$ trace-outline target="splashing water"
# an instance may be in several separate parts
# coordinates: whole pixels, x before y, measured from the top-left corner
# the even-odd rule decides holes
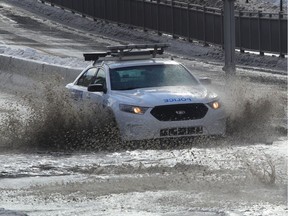
[[[100,113],[95,104],[89,104],[82,101],[78,102],[71,99],[67,91],[63,88],[58,86],[64,86],[58,79],[51,82],[44,82],[42,88],[37,87],[38,91],[38,95],[25,93],[20,95],[21,99],[17,104],[12,107],[12,111],[4,115],[0,129],[2,146],[9,148],[19,148],[24,149],[31,148],[43,150],[47,149],[52,150],[63,150],[86,149],[94,148],[106,150],[110,148],[115,147],[113,142],[117,142],[117,131],[115,126],[108,113]],[[26,107],[25,115],[19,113],[20,107]]]
[[[0,127],[0,147],[14,149],[29,150],[33,149],[40,150],[63,150],[67,151],[78,150],[109,150],[116,151],[127,147],[121,145],[117,128],[113,116],[107,112],[100,112],[96,104],[92,104],[84,101],[76,101],[70,98],[69,94],[63,86],[65,85],[62,80],[56,77],[51,77],[44,82],[42,81],[33,87],[31,92],[24,90],[17,93],[21,100],[14,101],[13,106],[10,106],[10,111],[3,114]],[[237,144],[245,142],[257,142],[265,141],[272,138],[275,134],[275,129],[270,125],[274,118],[283,117],[283,106],[280,101],[281,98],[277,92],[269,90],[258,89],[244,81],[238,80],[233,81],[229,80],[223,89],[225,93],[222,97],[226,108],[228,117],[227,126],[227,133],[229,140]],[[169,146],[178,147],[183,145],[175,140],[170,140],[169,143],[155,143],[142,146],[145,148],[161,148]],[[200,144],[206,145],[211,142],[205,139],[200,141]],[[183,147],[190,145],[191,140],[188,140],[186,146],[184,141]]]
[[[285,110],[283,98],[280,92],[266,87],[259,88],[259,86],[254,86],[249,83],[242,80],[230,80],[226,83],[225,90],[225,95],[224,99],[226,106],[228,116],[227,125],[227,134],[234,139],[250,142],[266,142],[274,138],[277,133],[273,125],[273,121],[277,118],[285,118]]]

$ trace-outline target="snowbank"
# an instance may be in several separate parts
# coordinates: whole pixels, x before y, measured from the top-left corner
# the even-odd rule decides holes
[[[75,68],[68,66],[62,66],[45,62],[22,58],[8,55],[0,54],[0,60],[1,70],[4,71],[9,71],[9,73],[14,73],[22,75],[22,76],[33,77],[37,76],[38,78],[40,74],[46,75],[59,75],[64,79],[70,81],[74,80],[81,70],[80,68]],[[22,69],[25,68],[25,70]]]
[[[33,48],[22,46],[1,45],[0,46],[0,54],[8,56],[12,56],[18,58],[25,59],[34,60],[48,64],[59,65],[64,65],[68,67],[78,68],[82,68],[87,66],[87,62],[81,61],[80,59],[72,57],[61,57],[54,55],[49,55],[46,53],[40,51]]]

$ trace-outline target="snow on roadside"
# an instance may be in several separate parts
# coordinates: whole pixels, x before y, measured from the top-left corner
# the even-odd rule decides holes
[[[35,49],[29,47],[19,46],[4,45],[0,45],[0,54],[2,54],[25,59],[34,60],[44,63],[57,65],[61,66],[81,68],[88,66],[86,61],[76,58],[72,57],[62,57],[50,55]]]
[[[154,43],[159,42],[164,43],[168,43],[172,46],[168,51],[171,55],[175,55],[187,58],[196,62],[200,60],[201,61],[215,62],[223,64],[224,56],[223,51],[221,47],[215,46],[204,47],[201,43],[193,42],[195,43],[187,43],[187,41],[180,39],[176,40],[167,35],[159,36],[151,31],[146,32],[146,33],[138,29],[131,29],[124,27],[120,27],[113,24],[105,23],[101,21],[94,22],[96,21],[72,14],[67,11],[64,11],[59,8],[40,3],[36,0],[24,0],[20,1],[14,0],[9,0],[8,4],[13,4],[38,15],[39,15],[38,20],[41,20],[47,24],[56,25],[61,28],[72,31],[76,29],[75,33],[92,35],[104,43],[114,45],[132,43]],[[287,72],[287,59],[279,58],[275,56],[262,56],[255,54],[248,54],[250,53],[241,54],[237,52],[236,55],[237,64],[240,65],[264,68],[268,68],[272,70],[281,70]],[[54,22],[60,23],[60,25],[53,23]],[[47,23],[47,19],[51,21]]]

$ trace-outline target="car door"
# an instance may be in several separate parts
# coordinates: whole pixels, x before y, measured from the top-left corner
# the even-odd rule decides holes
[[[87,90],[88,85],[95,80],[96,75],[98,70],[98,68],[94,67],[90,67],[92,68],[89,68],[75,81],[73,86],[70,90],[73,98],[77,100],[86,100],[87,98],[88,91]],[[89,97],[88,98],[89,100]]]
[[[95,103],[98,105],[100,105],[100,107],[104,107],[105,105],[106,93],[102,92],[87,92],[87,97],[85,97],[93,103]],[[90,84],[102,84],[105,90],[106,88],[107,90],[107,75],[104,69],[102,68],[98,68],[95,78],[92,80]]]

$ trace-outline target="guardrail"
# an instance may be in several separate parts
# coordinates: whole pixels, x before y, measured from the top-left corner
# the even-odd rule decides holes
[[[180,37],[185,38],[189,41],[196,40],[207,44],[209,43],[223,46],[223,10],[215,8],[203,7],[203,6],[169,0],[41,0],[42,3],[49,2],[52,6],[57,5],[63,9],[67,9],[82,14],[82,16],[89,16],[95,19],[99,19],[120,24],[126,24],[132,27],[142,27],[144,31],[149,30],[154,30],[160,35],[163,33],[170,34],[175,38]],[[243,52],[246,50],[259,52],[261,55],[265,53],[278,53],[282,58],[287,52],[287,14],[281,13],[277,14],[257,12],[236,11],[235,19],[236,41],[236,47]]]

